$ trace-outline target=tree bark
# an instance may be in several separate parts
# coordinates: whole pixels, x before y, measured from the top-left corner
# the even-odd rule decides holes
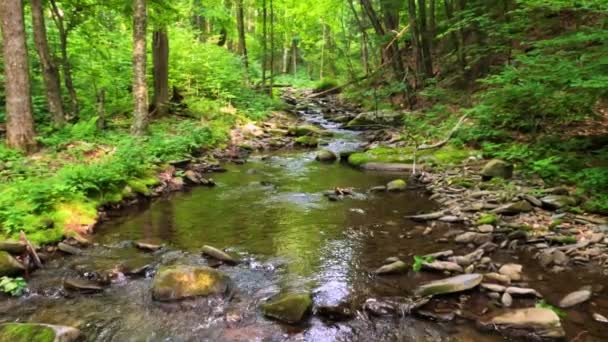
[[[43,12],[42,0],[31,0],[33,30],[36,49],[41,63],[44,82],[45,86],[49,112],[51,113],[53,124],[59,127],[65,123],[65,117],[61,95],[59,73],[53,57],[51,55],[47,40],[45,22]]]
[[[244,17],[243,0],[237,0],[236,3],[237,20],[238,36],[239,40],[238,41],[238,49],[243,58],[244,65],[247,70],[248,66],[248,56],[246,44],[245,28]]]
[[[433,48],[436,36],[436,1],[434,0],[430,0],[429,3],[429,31],[431,39],[430,42],[431,50],[432,52]]]
[[[133,0],[134,9],[133,14],[134,18],[133,33],[133,78],[134,114],[134,121],[132,127],[132,133],[136,135],[143,135],[146,133],[148,124],[148,99],[146,79],[146,35],[147,17],[146,0]]]
[[[274,64],[275,45],[274,38],[274,7],[273,0],[270,0],[270,43],[270,81],[269,94],[272,99],[273,95],[274,73],[275,62]]]
[[[347,0],[361,34],[361,62],[366,75],[368,75],[370,71],[368,52],[367,43],[367,36],[366,29],[361,20],[353,3],[353,0]]]
[[[194,28],[196,32],[196,37],[201,43],[206,41],[206,36],[207,24],[204,16],[201,15],[200,12],[202,9],[202,4],[201,0],[193,0],[193,9],[194,13],[192,19]]]
[[[292,67],[292,71],[294,78],[297,74],[297,65],[298,47],[297,40],[295,37],[293,40],[292,38],[291,59]]]
[[[412,40],[412,45],[417,74],[416,80],[419,74],[423,72],[422,56],[421,47],[419,39],[419,33],[416,16],[416,0],[408,0],[408,12],[409,24]]]
[[[430,46],[430,35],[428,30],[426,12],[426,0],[418,0],[419,10],[420,36],[421,45],[422,49],[423,67],[425,78],[431,78],[433,75],[432,58]]]
[[[79,103],[73,82],[70,62],[67,49],[69,30],[65,25],[63,18],[63,12],[58,7],[55,0],[50,1],[54,20],[56,24],[59,34],[61,61],[63,73],[64,83],[67,90],[70,102],[70,111],[72,116],[77,117],[79,113]]]
[[[153,32],[153,49],[152,53],[153,61],[154,96],[153,101],[153,109],[158,116],[163,116],[168,113],[169,105],[169,41],[166,28],[164,28]]]
[[[0,15],[3,43],[5,78],[6,106],[7,134],[7,146],[19,149],[28,153],[34,151],[36,147],[31,98],[29,76],[23,6],[22,0],[2,0],[0,4]]]
[[[392,0],[382,0],[381,2],[383,14],[384,14],[385,30],[387,36],[394,32],[399,30],[399,13],[401,8],[400,1]],[[385,60],[390,60],[396,80],[401,80],[405,74],[403,64],[400,53],[399,45],[397,40],[394,40],[383,49],[386,55]]]
[[[263,10],[262,8],[263,22],[262,53],[262,88],[265,89],[266,83],[266,78],[267,56],[267,9],[266,0],[263,0]]]

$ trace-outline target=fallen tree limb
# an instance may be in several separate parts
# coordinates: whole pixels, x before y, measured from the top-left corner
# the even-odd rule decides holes
[[[20,239],[26,244],[26,248],[28,252],[34,261],[36,265],[39,268],[43,268],[42,263],[40,259],[33,246],[27,238],[24,232],[25,231],[20,231]]]
[[[466,114],[462,116],[461,116],[459,120],[455,126],[454,126],[445,139],[434,144],[430,145],[423,144],[417,147],[416,150],[425,150],[439,148],[446,144],[452,137],[461,126],[466,119],[467,115]]]

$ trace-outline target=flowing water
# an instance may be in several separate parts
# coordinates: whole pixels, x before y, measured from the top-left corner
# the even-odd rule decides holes
[[[358,309],[367,298],[392,298],[408,296],[416,285],[442,276],[425,272],[396,276],[372,276],[370,271],[378,267],[387,257],[396,256],[409,261],[414,256],[459,247],[435,241],[454,226],[438,225],[430,236],[421,235],[425,228],[403,218],[405,215],[433,210],[435,205],[423,190],[414,189],[401,193],[367,193],[368,188],[393,180],[396,175],[358,171],[340,163],[325,164],[314,161],[314,152],[292,151],[287,153],[253,156],[245,166],[227,165],[228,172],[214,175],[217,186],[213,188],[199,187],[132,208],[100,226],[95,236],[96,246],[86,249],[85,255],[57,258],[35,273],[30,281],[32,293],[24,298],[3,300],[0,305],[3,321],[26,321],[78,326],[90,341],[502,341],[502,337],[495,333],[480,333],[469,321],[458,318],[450,322],[435,322],[410,316],[400,317],[370,318],[360,313],[353,319],[341,322],[326,322],[315,315],[299,326],[287,326],[264,318],[257,309],[257,305],[276,293],[293,290],[311,290],[316,305],[333,305],[347,303]],[[151,274],[158,265],[177,262],[202,265],[208,263],[200,254],[200,247],[206,244],[227,250],[246,261],[236,266],[220,266],[235,282],[237,290],[233,297],[223,300],[210,298],[163,305],[151,300]],[[91,275],[111,269],[139,268],[144,265],[150,266],[146,277],[118,277],[101,294],[67,294],[62,288],[62,281],[66,276]],[[478,293],[463,297],[458,295],[431,303],[436,311],[450,312],[459,309],[474,316],[482,313],[488,302],[485,296]],[[337,151],[354,149],[359,141],[357,133],[341,130],[315,113],[306,116],[307,120],[321,125],[335,133],[327,148]],[[548,276],[531,284],[554,300],[577,287],[567,280],[576,277],[572,273]],[[569,311],[566,327],[570,337],[585,329],[601,341],[601,326],[590,321],[588,311]],[[146,253],[133,248],[131,241],[144,238],[159,239],[166,245],[161,251]],[[356,195],[337,202],[330,202],[322,193],[337,187],[353,187]],[[580,283],[588,284],[606,279],[585,270],[576,274]],[[543,272],[534,262],[522,256],[522,262],[534,272]],[[594,301],[599,311],[608,309],[605,295]]]

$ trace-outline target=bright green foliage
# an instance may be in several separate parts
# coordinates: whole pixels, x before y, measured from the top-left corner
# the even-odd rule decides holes
[[[27,288],[27,283],[22,277],[18,277],[14,278],[4,276],[0,278],[0,291],[17,297],[22,295]]]
[[[413,257],[414,262],[412,266],[413,271],[416,272],[422,271],[421,270],[424,263],[431,263],[435,261],[435,258],[431,256],[426,256],[428,257],[422,256],[417,256],[417,255]]]
[[[563,318],[567,316],[566,312],[548,303],[543,299],[543,300],[538,301],[535,305],[536,308],[539,308],[548,309],[556,313],[559,317]]]
[[[491,213],[484,213],[486,214],[482,214],[481,216],[476,222],[477,225],[492,224],[496,224],[498,219],[496,215]]]
[[[459,149],[452,146],[446,146],[440,149],[433,149],[416,151],[413,147],[393,148],[378,147],[364,152],[351,154],[348,160],[351,165],[359,166],[371,162],[394,163],[413,163],[415,160],[417,163],[436,164],[442,165],[445,164],[455,164],[460,162],[470,156],[472,152],[465,149]]]

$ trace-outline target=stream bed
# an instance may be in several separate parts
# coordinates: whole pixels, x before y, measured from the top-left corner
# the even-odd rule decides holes
[[[436,207],[423,188],[414,187],[401,193],[372,193],[367,190],[399,177],[395,174],[363,172],[338,162],[329,164],[316,162],[312,151],[290,151],[265,155],[253,155],[245,165],[226,165],[228,172],[214,175],[215,188],[197,187],[130,208],[98,227],[94,239],[97,244],[84,250],[84,254],[55,259],[33,274],[29,282],[31,293],[23,298],[7,299],[0,302],[2,321],[40,322],[74,326],[82,331],[87,341],[504,341],[504,337],[495,332],[483,332],[475,327],[474,317],[482,315],[490,301],[481,291],[438,298],[427,305],[437,314],[434,320],[411,315],[370,316],[358,310],[366,300],[407,297],[418,284],[446,276],[428,272],[409,272],[403,275],[377,276],[371,273],[388,257],[398,257],[410,263],[413,256],[451,249],[464,252],[467,247],[436,241],[457,224],[438,224],[428,236],[423,234],[426,226],[404,218],[408,215],[433,211]],[[224,299],[212,298],[172,303],[153,302],[150,292],[153,274],[158,265],[178,262],[199,265],[210,263],[200,253],[202,245],[211,245],[239,256],[243,262],[235,266],[218,266],[236,283],[234,296]],[[315,306],[349,305],[356,312],[353,318],[343,321],[328,321],[315,314],[301,325],[284,325],[266,318],[259,312],[258,305],[278,292],[311,290]],[[607,278],[586,268],[554,274],[546,273],[529,255],[507,251],[495,253],[493,260],[518,260],[531,278],[529,285],[542,293],[550,303],[583,285],[602,285]],[[604,288],[596,288],[593,300],[568,311],[563,323],[569,339],[585,332],[579,341],[608,341],[603,324],[592,321],[588,307],[608,313],[608,297]],[[95,294],[69,293],[62,288],[64,277],[90,276],[116,269],[110,286]],[[305,116],[307,120],[334,132],[326,147],[336,152],[351,150],[359,144],[358,133],[342,130],[313,111]],[[132,242],[141,239],[160,240],[165,247],[155,252],[144,252],[134,247]],[[323,192],[337,188],[353,188],[355,195],[340,201],[329,201]],[[457,310],[465,314],[441,322],[442,318]],[[518,301],[516,305],[529,306],[535,302]]]

